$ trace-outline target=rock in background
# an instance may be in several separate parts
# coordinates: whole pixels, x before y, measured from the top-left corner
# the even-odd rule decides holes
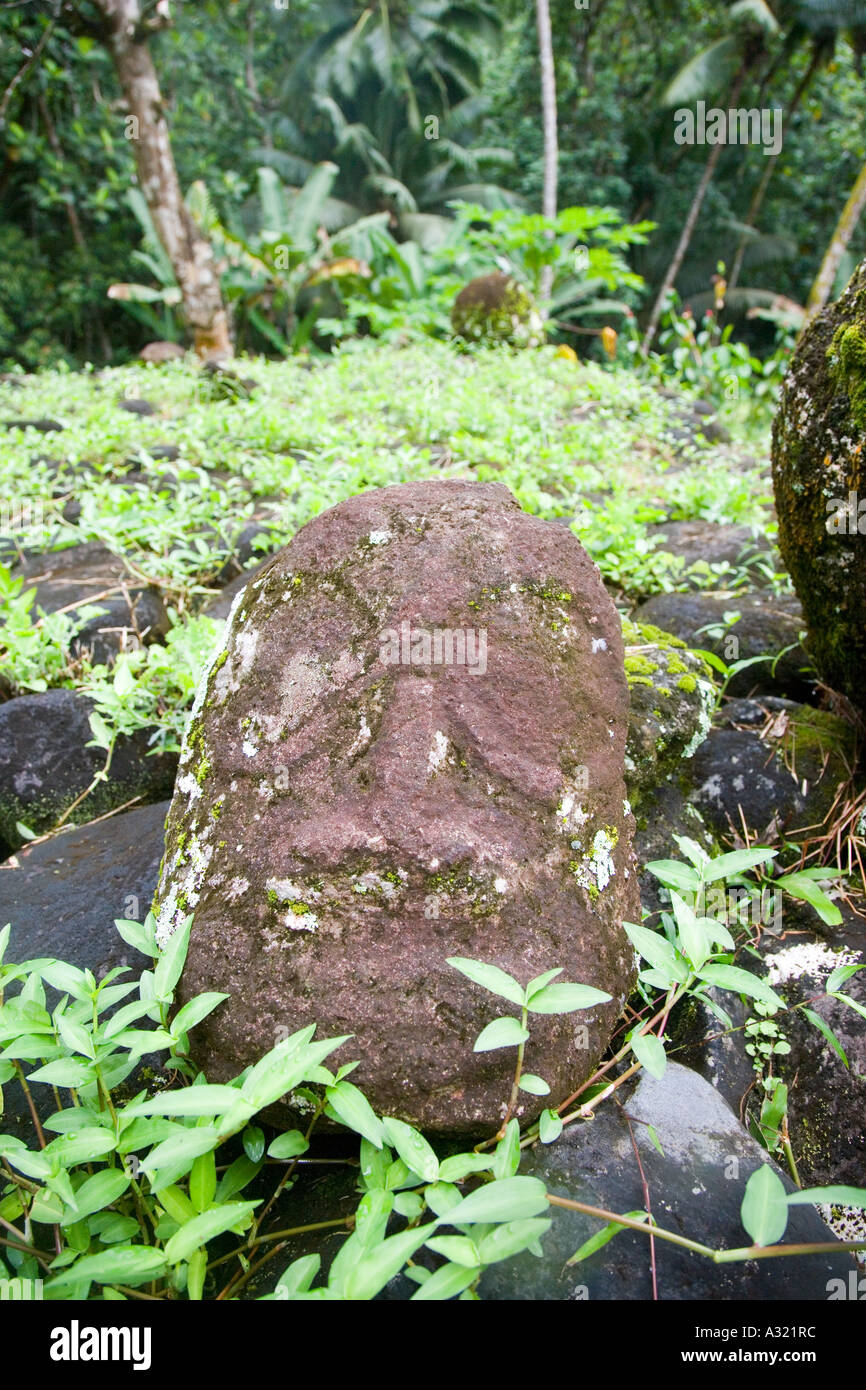
[[[363,1058],[356,1079],[375,1107],[434,1131],[489,1132],[501,1119],[513,1063],[512,1052],[472,1053],[474,1038],[504,1008],[445,963],[454,954],[493,962],[525,981],[551,968],[612,995],[611,1002],[576,1015],[538,1018],[525,1064],[547,1079],[555,1106],[591,1073],[633,979],[633,954],[620,925],[639,911],[623,776],[627,700],[620,621],[593,565],[571,532],[523,513],[504,487],[452,481],[410,484],[356,496],[312,520],[239,596],[225,638],[200,691],[182,756],[156,907],[162,942],[193,909],[195,922],[181,995],[218,987],[233,998],[198,1030],[199,1058],[214,1081],[234,1075],[287,1033],[315,1021],[321,1036],[354,1033],[345,1053]],[[435,630],[486,635],[486,650],[463,664],[432,661],[422,636]],[[520,1119],[534,1117],[545,1101],[523,1098]]]

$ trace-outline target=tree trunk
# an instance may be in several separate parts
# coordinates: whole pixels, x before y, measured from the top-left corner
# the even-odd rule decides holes
[[[860,172],[838,222],[807,300],[806,316],[801,333],[826,305],[832,292],[837,271],[866,203],[866,164]]]
[[[121,85],[129,116],[133,118],[132,133],[140,188],[148,207],[158,236],[173,268],[181,293],[185,317],[192,332],[195,350],[201,358],[232,356],[232,346],[213,248],[194,223],[184,203],[171,148],[168,126],[156,71],[149,50],[139,0],[96,0],[109,25],[105,38]],[[168,4],[162,0],[155,9],[158,22],[163,25],[168,22]]]
[[[652,345],[668,292],[673,286],[691,241],[706,193],[713,176],[724,146],[716,143],[706,163],[702,176],[696,191],[676,249],[653,306],[641,347],[643,357],[647,355]],[[735,108],[747,74],[744,68],[740,73],[730,94],[728,105]]]
[[[549,0],[536,0],[536,12],[540,58],[544,148],[544,167],[542,212],[545,217],[554,219],[557,214],[558,158],[557,107],[555,74]],[[545,266],[542,270],[540,282],[540,295],[542,300],[549,300],[553,282],[553,266]]]

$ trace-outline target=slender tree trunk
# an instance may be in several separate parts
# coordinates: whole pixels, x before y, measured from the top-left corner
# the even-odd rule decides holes
[[[168,126],[158,80],[147,43],[148,28],[143,23],[139,0],[96,0],[108,24],[106,39],[133,124],[132,134],[140,188],[148,206],[158,236],[170,260],[181,292],[185,316],[193,334],[195,350],[202,357],[226,357],[232,354],[227,315],[222,299],[218,271],[211,245],[196,226],[184,203],[171,148]],[[158,0],[155,19],[162,26],[169,21],[167,0]]]
[[[713,148],[705,166],[674,254],[653,306],[641,347],[642,354],[646,357],[652,345],[668,292],[674,284],[691,241],[703,203],[724,146],[718,143]],[[747,74],[744,68],[740,73],[730,94],[728,105],[735,108]]]
[[[557,215],[558,169],[557,103],[551,20],[548,0],[536,0],[536,9],[541,75],[544,151],[543,197],[542,210],[545,217],[552,219]],[[553,266],[545,266],[542,270],[540,285],[541,300],[549,300],[553,282]]]
[[[744,226],[753,229],[780,156],[773,154],[766,158],[763,173],[753,195]],[[822,52],[816,48],[813,52],[811,61],[793,95],[784,120],[789,120],[793,116],[812,81],[822,60]],[[728,290],[735,288],[738,283],[748,239],[748,233],[744,233],[741,237],[728,280]]]
[[[820,313],[830,298],[838,269],[866,203],[866,165],[863,165],[838,222],[807,300],[804,328]]]

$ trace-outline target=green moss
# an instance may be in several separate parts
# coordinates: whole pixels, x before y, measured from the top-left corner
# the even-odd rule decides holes
[[[852,322],[837,329],[827,353],[830,376],[837,388],[845,391],[849,398],[852,416],[859,429],[866,432],[866,326],[858,322]]]
[[[688,673],[681,676],[677,683],[677,688],[687,693],[694,693],[697,687],[697,681],[695,675]]]
[[[199,786],[203,786],[211,766],[211,762],[207,757],[203,757],[199,763],[194,773],[195,779]]]

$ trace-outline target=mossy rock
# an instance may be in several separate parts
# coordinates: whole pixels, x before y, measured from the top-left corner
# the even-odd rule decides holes
[[[625,667],[630,699],[625,768],[630,801],[636,806],[646,794],[664,782],[684,759],[690,758],[709,732],[715,693],[709,666],[680,640],[654,626],[623,620]]]
[[[528,291],[510,276],[497,272],[471,280],[458,295],[452,309],[451,319],[455,335],[469,344],[523,348],[539,346],[544,340],[544,330],[541,317]]]
[[[773,431],[773,478],[779,522],[779,546],[803,607],[808,633],[808,647],[820,676],[828,685],[847,696],[861,711],[866,705],[862,676],[866,655],[866,630],[861,619],[866,605],[866,467],[866,263],[864,259],[840,299],[820,314],[806,330],[792,358]]]

